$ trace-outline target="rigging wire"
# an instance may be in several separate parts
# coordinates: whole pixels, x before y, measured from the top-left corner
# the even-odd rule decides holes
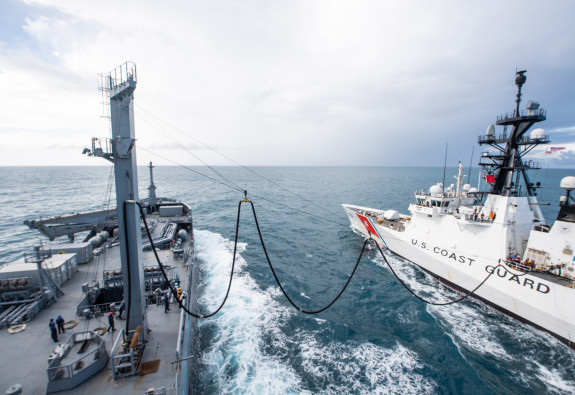
[[[235,267],[240,220],[241,208],[243,202],[250,203],[259,238],[267,261],[275,280],[284,296],[292,306],[302,313],[312,315],[320,313],[331,307],[340,297],[345,291],[355,274],[365,251],[368,242],[373,241],[384,260],[399,283],[418,299],[427,304],[439,306],[445,306],[461,302],[473,294],[486,283],[486,282],[499,267],[517,276],[522,276],[528,273],[517,275],[500,263],[491,270],[487,276],[475,288],[459,298],[448,302],[444,302],[440,303],[427,300],[421,297],[411,290],[397,274],[387,259],[378,243],[370,237],[365,239],[362,249],[353,269],[346,282],[343,287],[334,299],[324,307],[317,310],[305,310],[294,302],[289,296],[278,277],[269,257],[265,244],[253,202],[245,198],[239,202],[238,207],[232,264],[229,283],[223,300],[216,310],[208,314],[200,314],[194,313],[186,307],[178,297],[176,292],[172,286],[164,267],[158,255],[155,245],[151,241],[151,246],[160,269],[165,280],[168,285],[169,291],[182,309],[188,314],[196,318],[208,318],[213,316],[219,312],[223,307],[228,299],[232,284]],[[131,202],[137,205],[144,223],[146,233],[149,239],[153,241],[147,222],[142,205],[138,202]],[[129,323],[130,294],[128,298],[126,321],[127,327]],[[128,202],[124,202],[124,207]],[[124,218],[126,212],[124,208]],[[191,304],[191,298],[189,300]]]
[[[232,185],[237,189],[243,189],[240,187],[229,178],[208,164],[195,154],[191,150],[187,148],[178,141],[165,132],[161,129],[156,126],[151,122],[140,115],[141,119],[143,120],[155,128],[166,137],[172,141],[183,150],[195,158],[199,161],[205,166],[207,167],[231,185]]]
[[[103,262],[103,269],[105,269],[106,258],[107,252],[107,248],[104,248],[101,254],[96,257],[95,266],[90,270],[86,271],[85,283],[92,273],[92,283],[95,283],[97,279],[97,275],[100,267],[100,263]],[[105,200],[105,211],[109,210],[111,205],[111,199],[113,186],[114,164],[110,168],[104,202]],[[84,329],[87,330],[89,324],[89,320],[85,320]]]
[[[229,284],[224,298],[222,302],[214,312],[207,314],[196,314],[189,310],[177,297],[177,295],[171,285],[169,287],[170,292],[178,303],[179,307],[183,308],[185,312],[196,318],[209,318],[216,314],[222,309],[226,302],[230,291],[234,272],[240,221],[241,205],[245,202],[250,202],[261,243],[269,265],[275,279],[284,295],[290,303],[299,311],[306,314],[317,314],[323,312],[334,304],[344,292],[354,275],[365,250],[365,247],[368,241],[366,239],[359,257],[352,272],[344,286],[337,296],[327,305],[319,310],[313,311],[304,310],[293,302],[284,289],[275,271],[267,253],[255,211],[255,207],[251,201],[244,199],[238,203],[238,208],[232,265]],[[167,283],[170,284],[167,274],[160,260],[156,250],[155,245],[151,243],[152,248],[155,256],[164,278]],[[147,235],[152,240],[151,234],[145,217],[143,208],[139,202],[133,202],[138,205]]]
[[[254,203],[246,199],[244,200],[250,203],[258,233],[266,259],[276,281],[282,292],[291,305],[301,312],[305,314],[313,315],[320,313],[324,311],[333,305],[339,298],[343,293],[349,284],[354,275],[364,253],[368,240],[365,241],[360,254],[352,272],[347,281],[341,290],[335,298],[328,304],[324,307],[318,310],[312,311],[304,310],[293,302],[284,289],[274,269],[266,249],[262,234],[260,228],[255,210]]]
[[[484,280],[471,291],[470,291],[461,297],[455,300],[447,302],[439,303],[430,301],[423,298],[413,292],[397,274],[385,256],[378,243],[374,240],[376,246],[387,265],[395,277],[404,288],[406,289],[414,296],[418,299],[427,304],[439,306],[445,306],[457,303],[462,301],[476,292],[480,287],[484,285],[487,280],[491,277],[498,267],[502,267],[507,271],[519,277],[528,274],[524,273],[520,275],[515,274],[507,269],[507,268],[500,263],[496,266],[494,266],[492,271],[486,276]]]
[[[239,187],[230,185],[223,182],[219,180],[205,174],[193,169],[188,166],[180,164],[174,161],[156,153],[142,147],[138,145],[136,149],[142,150],[158,157],[174,164],[194,173],[209,179],[215,182],[228,187],[237,191],[243,192],[245,190]]]
[[[257,176],[282,189],[307,202],[333,215],[338,215],[333,212],[322,206],[298,194],[266,177],[247,167],[238,162],[222,153],[218,151],[187,133],[181,129],[162,119],[156,115],[138,105],[137,104],[138,109],[144,112],[170,127],[179,132],[185,136],[193,140],[217,154],[228,160],[233,163]],[[207,166],[210,167],[202,161],[198,157],[187,150],[191,154]]]
[[[273,204],[274,204],[288,208],[294,211],[299,212],[306,215],[329,222],[333,224],[341,226],[349,229],[349,225],[345,224],[325,218],[296,208],[287,205],[279,202],[275,201],[254,194],[250,194],[253,196],[261,200],[269,202]]]
[[[216,314],[222,309],[226,302],[231,288],[233,277],[237,247],[237,240],[239,232],[240,211],[241,205],[241,200],[238,206],[238,212],[236,226],[236,231],[233,258],[230,279],[225,297],[219,307],[212,313],[202,315],[194,313],[185,306],[177,296],[177,294],[171,285],[170,281],[165,270],[164,266],[160,260],[149,229],[142,205],[138,202],[133,202],[138,206],[145,228],[147,235],[151,242],[151,246],[158,264],[160,268],[165,281],[170,285],[168,287],[170,292],[180,307],[188,314],[196,318],[209,318]],[[191,301],[191,296],[189,300]]]
[[[209,179],[215,182],[228,187],[237,191],[244,193],[246,191],[243,189],[238,187],[234,187],[223,182],[198,171],[193,169],[188,166],[180,164],[177,162],[144,148],[140,146],[137,146],[138,149],[142,150],[158,157],[194,173]],[[256,198],[284,207],[297,212],[329,222],[344,227],[349,228],[349,225],[345,224],[310,213],[290,206],[258,195],[252,194]]]

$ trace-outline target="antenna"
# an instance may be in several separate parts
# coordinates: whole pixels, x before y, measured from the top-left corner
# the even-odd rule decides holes
[[[472,147],[472,151],[470,159],[470,164],[468,173],[468,177],[469,183],[471,179],[470,178],[471,169],[473,157],[474,151],[474,144]]]
[[[523,85],[526,81],[526,77],[524,74],[528,71],[526,70],[522,70],[520,71],[516,71],[516,77],[515,82],[518,87],[518,90],[516,102],[516,116],[519,116],[519,108],[521,96],[521,90]]]
[[[445,186],[445,182],[446,166],[447,157],[448,147],[448,143],[446,143],[445,155],[444,164],[443,178],[442,189],[442,195],[444,195]]]

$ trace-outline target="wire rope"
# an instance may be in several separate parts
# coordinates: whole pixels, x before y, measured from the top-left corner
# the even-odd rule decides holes
[[[193,169],[188,166],[184,165],[156,153],[140,146],[137,146],[138,149],[142,150],[165,160],[173,164],[183,168],[196,174],[204,177],[222,185],[230,188],[236,191],[245,192],[245,190],[241,188],[232,186],[198,171]],[[253,194],[250,195],[257,198],[289,209],[306,215],[320,219],[324,221],[348,228],[349,225],[344,224],[304,211],[282,203],[260,196]]]
[[[138,109],[144,112],[170,127],[179,132],[185,136],[193,140],[217,154],[228,160],[233,163],[257,176],[282,189],[307,202],[333,215],[337,215],[337,214],[314,202],[279,184],[248,167],[240,163],[233,159],[218,151],[187,133],[181,129],[162,119],[156,115],[140,106],[141,105],[137,105]],[[198,157],[190,152],[192,155],[205,164],[205,162],[201,161]]]
[[[400,284],[406,289],[414,296],[418,299],[427,304],[438,306],[445,306],[457,303],[462,301],[470,296],[474,293],[488,280],[498,267],[503,267],[500,263],[486,276],[484,280],[471,291],[470,291],[461,297],[452,301],[439,303],[430,301],[423,298],[418,295],[408,287],[402,279],[398,276],[393,268],[385,256],[378,243],[374,240],[376,246],[387,265],[390,269],[393,274]]]
[[[198,156],[175,139],[161,129],[156,127],[154,124],[140,115],[141,119],[154,127],[161,133],[165,136],[172,141],[183,150],[195,158],[205,166],[211,170],[220,177],[231,185],[233,185],[237,189],[243,189],[240,187],[229,178],[204,161]]]
[[[198,175],[202,176],[222,185],[226,186],[237,191],[243,192],[245,190],[237,186],[233,186],[225,183],[219,180],[193,169],[188,166],[180,164],[177,162],[156,153],[140,146],[137,146],[137,149],[142,150],[158,157],[176,165],[194,173]]]

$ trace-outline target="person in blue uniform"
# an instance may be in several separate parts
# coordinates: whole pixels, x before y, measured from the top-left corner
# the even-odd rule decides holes
[[[65,332],[64,325],[65,321],[62,317],[61,315],[58,315],[56,322],[58,330],[58,334],[63,333]]]
[[[115,318],[120,319],[121,319],[123,311],[124,311],[125,307],[125,301],[123,300],[119,308],[118,316]]]
[[[166,313],[170,310],[169,305],[169,294],[166,292],[163,299],[164,299],[165,309],[165,313]]]
[[[58,338],[57,333],[56,324],[53,318],[51,318],[50,321],[49,326],[51,333],[52,340],[56,343],[58,342]]]
[[[110,312],[108,316],[109,326],[107,329],[107,332],[111,331],[110,330],[111,328],[112,332],[115,331],[114,318],[114,313],[112,312]]]

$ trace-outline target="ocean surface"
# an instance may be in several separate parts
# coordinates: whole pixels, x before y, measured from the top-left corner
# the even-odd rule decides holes
[[[200,394],[237,393],[283,393],[519,394],[562,394],[575,392],[575,352],[548,334],[524,325],[470,298],[458,304],[443,307],[424,304],[402,288],[373,247],[367,251],[345,293],[330,309],[317,315],[306,315],[294,309],[281,293],[268,266],[248,204],[242,204],[238,255],[230,296],[222,311],[211,319],[197,320],[194,380]],[[291,299],[305,310],[318,310],[330,302],[346,283],[365,241],[351,230],[341,203],[393,209],[406,213],[415,191],[443,181],[443,168],[315,167],[254,167],[252,172],[240,167],[216,167],[217,173],[205,167],[159,167],[153,169],[157,195],[177,198],[190,204],[194,213],[197,259],[201,274],[200,298],[193,311],[204,314],[211,312],[222,302],[230,277],[238,204],[247,189],[247,197],[254,202],[266,247],[279,278]],[[43,240],[37,232],[28,229],[22,221],[115,206],[110,167],[0,167],[0,264],[11,262]],[[388,254],[390,262],[412,289],[429,300],[446,301],[459,296],[407,261]],[[549,222],[557,215],[561,177],[575,174],[575,170],[544,169],[531,173],[532,181],[544,184],[538,199],[551,205],[541,207]],[[147,196],[148,168],[140,167],[140,198]],[[456,168],[447,168],[445,185],[455,182]],[[477,186],[477,169],[470,174],[471,186]]]

